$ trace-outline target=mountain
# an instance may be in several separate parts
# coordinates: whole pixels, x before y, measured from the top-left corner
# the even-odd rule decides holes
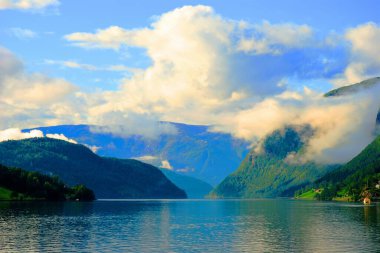
[[[375,78],[368,79],[358,83],[341,87],[330,91],[323,96],[328,97],[338,96],[354,94],[360,91],[360,90],[373,88],[375,86],[380,84],[380,77],[373,77]]]
[[[265,138],[262,145],[262,150],[256,152],[255,148],[251,150],[237,170],[229,176],[211,192],[210,197],[225,198],[252,198],[267,197],[292,196],[295,190],[312,182],[331,169],[331,166],[318,165],[314,163],[296,164],[289,159],[290,155],[296,152],[301,152],[304,145],[301,136],[305,135],[312,134],[311,128],[307,127],[300,128],[291,126],[288,126],[281,130],[277,130]]]
[[[97,154],[103,156],[122,158],[134,158],[161,168],[164,163],[177,173],[194,177],[213,185],[218,184],[238,166],[249,151],[248,147],[248,143],[242,140],[233,138],[231,135],[211,132],[209,127],[205,126],[190,125],[175,123],[169,123],[177,129],[178,133],[173,135],[164,134],[155,139],[146,139],[140,136],[119,137],[108,133],[101,133],[93,130],[97,127],[85,125],[66,125],[36,128],[47,134],[63,134],[67,137],[75,140],[80,143],[98,147]],[[28,131],[31,129],[27,129],[23,131]]]
[[[324,95],[326,97],[334,97],[348,95],[354,94],[362,90],[364,90],[372,88],[378,85],[380,85],[380,77],[376,77],[366,80],[362,81],[362,82],[346,86],[341,87],[337,89],[335,89],[329,92]],[[379,126],[380,124],[380,107],[379,109],[379,113],[377,115],[376,122]]]
[[[324,200],[330,200],[335,197],[346,198],[352,200],[358,200],[361,198],[361,194],[364,189],[368,187],[371,192],[376,192],[379,197],[380,191],[376,191],[376,184],[380,184],[380,136],[379,136],[358,155],[346,164],[335,170],[316,180],[314,188],[322,188],[323,190],[320,197]]]
[[[302,127],[298,126],[288,126],[283,129],[275,131],[264,139],[262,150],[256,151],[257,148],[253,148],[235,172],[230,175],[211,192],[210,197],[241,198],[291,196],[296,190],[313,182],[326,173],[338,167],[337,165],[319,165],[311,162],[303,164],[298,164],[293,162],[288,158],[294,153],[302,154],[307,135],[313,135],[313,130],[306,126]],[[363,89],[369,89],[380,84],[380,77],[363,81],[360,83],[339,88],[326,93],[325,97],[333,97],[353,94]],[[380,111],[377,117],[377,123],[380,124]]]
[[[161,169],[165,176],[177,186],[185,191],[188,197],[188,198],[195,199],[200,199],[205,197],[213,188],[211,185],[201,180],[191,177],[184,175],[179,174],[174,172],[167,169]]]
[[[52,201],[73,200],[90,201],[96,199],[93,191],[82,185],[78,185],[73,187],[68,187],[65,185],[56,177],[47,176],[37,172],[32,172],[14,168],[10,168],[0,165],[0,200],[47,200]]]
[[[94,190],[95,193],[98,198],[186,198],[185,192],[180,189],[167,179],[161,171],[155,167],[135,160],[127,159],[104,158],[95,154],[89,149],[82,145],[74,144],[61,140],[46,138],[34,138],[15,141],[10,141],[0,142],[0,163],[10,167],[17,167],[32,171],[37,171],[49,175],[56,175],[69,185],[84,184]]]

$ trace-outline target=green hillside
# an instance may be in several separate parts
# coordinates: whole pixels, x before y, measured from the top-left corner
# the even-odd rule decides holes
[[[310,184],[326,173],[338,167],[333,165],[319,165],[311,162],[303,164],[297,164],[286,158],[290,154],[295,153],[302,155],[305,144],[314,131],[307,126],[302,127],[298,126],[289,126],[284,129],[275,131],[264,139],[262,146],[262,152],[255,152],[255,148],[251,150],[237,170],[230,175],[211,192],[210,197],[239,198],[270,197],[287,196],[292,196],[296,190],[300,195],[311,188]],[[333,90],[325,94],[325,97],[341,96],[355,93],[364,89],[368,89],[380,84],[380,77],[376,77],[357,84],[347,86]],[[380,123],[380,112],[377,116],[377,123]],[[306,197],[310,197],[313,193],[312,192]],[[298,191],[303,188],[304,190]]]
[[[84,184],[94,190],[95,193],[98,198],[186,198],[186,194],[165,177],[160,170],[155,167],[135,160],[107,158],[100,157],[84,146],[54,139],[44,138],[34,138],[17,141],[6,141],[0,143],[0,163],[10,167],[17,167],[32,171],[38,171],[48,175],[57,175],[66,183],[70,185]]]
[[[37,172],[26,171],[21,169],[10,168],[0,165],[0,200],[51,200],[55,201],[70,200],[77,200],[88,201],[96,199],[94,193],[89,189],[82,185],[78,185],[73,187],[68,187],[65,185],[56,177],[47,176]]]
[[[12,191],[6,188],[0,187],[0,200],[10,200],[14,199],[15,195]]]
[[[161,169],[165,176],[170,180],[177,186],[185,191],[189,199],[190,198],[196,199],[203,198],[214,188],[211,185],[199,179],[179,174],[169,170],[165,169]]]
[[[316,187],[319,187],[323,189],[322,193],[317,197],[323,200],[330,200],[334,198],[344,198],[356,201],[362,198],[361,194],[366,189],[372,192],[372,195],[380,196],[380,191],[376,190],[376,184],[378,184],[380,180],[380,136],[379,136],[358,155],[349,162],[341,167],[327,174],[315,182]]]
[[[295,152],[302,152],[302,148],[304,143],[300,136],[307,134],[312,134],[309,126],[296,131],[294,127],[286,127],[285,129],[275,131],[264,140],[262,152],[256,153],[253,149],[244,160],[238,169],[214,189],[210,195],[211,197],[232,198],[248,198],[267,197],[292,196],[295,190],[312,182],[329,170],[330,166],[316,165],[315,163],[297,164],[290,163],[285,160],[288,154]]]

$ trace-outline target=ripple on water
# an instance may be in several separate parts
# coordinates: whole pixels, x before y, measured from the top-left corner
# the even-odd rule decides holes
[[[192,201],[97,201],[93,203],[0,203],[0,251],[9,252],[210,252],[380,252],[380,205],[364,206],[355,204],[324,202],[308,202],[287,200]]]

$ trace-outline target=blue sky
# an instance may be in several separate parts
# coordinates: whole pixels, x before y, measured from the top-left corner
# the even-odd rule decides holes
[[[356,1],[283,1],[130,1],[0,0],[0,112],[0,141],[2,137],[1,129],[15,129],[64,124],[87,124],[100,125],[102,131],[121,136],[136,134],[152,139],[161,134],[177,134],[174,125],[158,123],[166,121],[213,126],[213,131],[226,132],[253,142],[288,124],[311,125],[316,133],[304,158],[335,162],[334,157],[352,157],[373,139],[375,116],[379,107],[379,89],[352,97],[329,99],[323,98],[323,93],[331,89],[354,83],[380,75],[380,22],[378,13],[380,3],[374,0]],[[16,134],[17,130],[5,132]]]
[[[145,56],[144,49],[129,48],[124,55],[110,51],[102,51],[84,50],[72,46],[63,39],[64,35],[79,31],[92,32],[100,28],[105,28],[114,25],[129,29],[146,27],[151,24],[155,17],[184,5],[196,5],[200,4],[212,6],[217,13],[227,19],[242,20],[252,23],[259,23],[266,20],[272,23],[283,23],[306,24],[312,27],[320,37],[334,31],[341,34],[347,29],[370,21],[378,23],[379,17],[377,10],[380,4],[376,1],[302,1],[298,0],[286,1],[145,1],[95,1],[85,0],[83,1],[61,1],[59,5],[49,6],[41,10],[24,10],[6,9],[1,11],[0,38],[1,45],[9,49],[22,59],[28,70],[42,72],[55,77],[62,77],[86,89],[92,89],[96,87],[103,89],[115,89],[120,78],[129,73],[118,73],[107,71],[98,71],[94,73],[77,69],[72,69],[46,64],[45,60],[74,60],[81,63],[102,66],[114,64],[123,65],[130,67],[146,67],[151,63],[149,58]],[[29,29],[37,34],[34,38],[19,38],[12,33],[13,28]]]

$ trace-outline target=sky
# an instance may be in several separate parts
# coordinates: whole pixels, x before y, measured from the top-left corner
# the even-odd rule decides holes
[[[213,126],[213,131],[225,132],[256,143],[271,132],[288,124],[311,124],[316,131],[315,137],[310,141],[306,158],[326,162],[341,162],[358,152],[374,138],[374,122],[379,105],[379,89],[342,98],[325,99],[322,94],[334,88],[355,83],[380,75],[380,18],[377,11],[380,5],[377,0],[353,1],[289,1],[126,1],[0,0],[0,128],[21,138],[18,129],[63,124],[92,124],[97,126],[94,131],[108,132],[121,136],[136,134],[151,138],[161,134],[176,134],[176,128],[161,121],[209,125]]]

